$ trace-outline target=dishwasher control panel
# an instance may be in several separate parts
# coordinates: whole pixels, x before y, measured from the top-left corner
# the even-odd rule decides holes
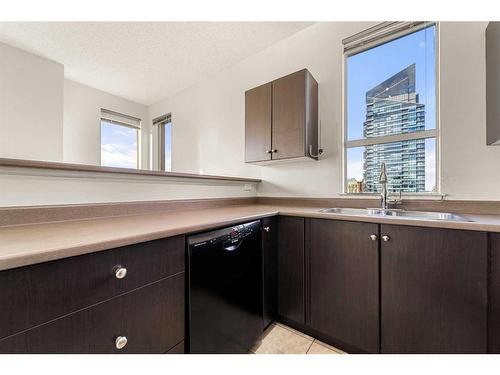
[[[261,228],[260,221],[254,221],[254,222],[242,224],[211,232],[190,237],[188,241],[188,246],[199,247],[208,244],[212,245],[221,244],[225,247],[239,243],[245,238],[253,234]]]

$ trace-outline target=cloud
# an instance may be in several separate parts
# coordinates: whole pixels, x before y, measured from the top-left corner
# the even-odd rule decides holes
[[[119,144],[110,143],[106,144],[101,144],[101,163],[103,166],[107,166],[129,168],[137,168],[137,148],[132,145],[127,145]]]
[[[425,191],[432,191],[436,186],[436,162],[435,149],[434,147],[430,148],[426,144],[425,159]]]
[[[362,160],[359,160],[355,161],[348,161],[347,168],[347,178],[349,179],[354,178],[358,181],[362,181],[363,179],[364,173],[363,175],[364,169],[364,161]]]

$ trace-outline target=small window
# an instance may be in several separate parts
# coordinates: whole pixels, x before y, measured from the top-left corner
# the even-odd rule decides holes
[[[157,126],[158,142],[158,158],[159,162],[158,165],[160,170],[165,171],[171,171],[172,169],[171,155],[172,135],[172,131],[171,114],[167,114],[159,117],[153,120],[153,126]]]
[[[110,111],[102,109],[101,112],[101,166],[116,167],[138,169],[140,164],[140,154],[139,149],[140,129],[141,123],[140,119]]]
[[[436,68],[436,24],[426,22],[388,22],[344,40],[345,72],[345,122],[344,127],[345,182],[344,189],[346,193],[376,193],[380,191],[379,175],[382,161],[386,164],[388,180],[387,186],[388,191],[410,193],[437,192],[437,182],[436,151],[437,147]]]

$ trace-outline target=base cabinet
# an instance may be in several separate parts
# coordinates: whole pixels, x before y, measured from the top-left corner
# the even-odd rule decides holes
[[[0,273],[0,353],[165,353],[185,339],[185,265],[184,261],[185,247],[184,236],[177,236],[69,258],[2,271]]]
[[[488,329],[489,337],[488,335],[489,351],[491,353],[500,354],[500,233],[490,233],[491,258],[490,261],[491,272],[489,280],[489,314]]]
[[[487,233],[480,232],[387,225],[381,225],[381,237],[387,241],[381,241],[381,353],[487,353]]]
[[[277,305],[278,297],[278,221],[277,217],[270,217],[262,219],[262,225],[263,279],[263,311],[264,327],[268,326],[276,319],[278,307]]]
[[[279,216],[278,219],[278,313],[280,317],[300,324],[305,324],[305,285],[304,262],[305,257],[304,250],[304,218],[295,217]]]
[[[379,353],[379,264],[378,225],[369,223],[358,223],[343,221],[312,219],[310,225],[310,325],[313,329],[331,337],[335,344],[353,347],[362,352]]]
[[[84,353],[112,353],[116,354],[125,353],[164,353],[184,339],[184,273],[163,280],[83,310],[10,337],[0,341],[0,353],[51,353],[60,354],[71,353],[75,354]],[[123,348],[119,347],[117,338],[122,338]]]

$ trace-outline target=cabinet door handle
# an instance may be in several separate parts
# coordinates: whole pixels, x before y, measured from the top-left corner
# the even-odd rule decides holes
[[[268,154],[272,153],[272,150],[267,149],[264,151]]]
[[[279,151],[276,149],[271,149],[271,151],[270,149],[271,153],[275,153]]]
[[[265,232],[268,232],[269,234],[270,230],[270,228],[271,227],[267,226],[263,228]]]
[[[383,235],[382,238],[383,241],[386,242],[390,241],[390,237],[387,235]]]
[[[378,238],[379,237],[375,234],[371,234],[370,237],[370,238],[372,241],[376,241]]]
[[[116,278],[118,279],[122,279],[126,277],[127,273],[127,269],[124,267],[120,266],[116,266],[114,269],[114,273]]]
[[[120,350],[124,348],[127,344],[128,340],[126,336],[118,336],[115,340],[115,345],[116,349]]]

